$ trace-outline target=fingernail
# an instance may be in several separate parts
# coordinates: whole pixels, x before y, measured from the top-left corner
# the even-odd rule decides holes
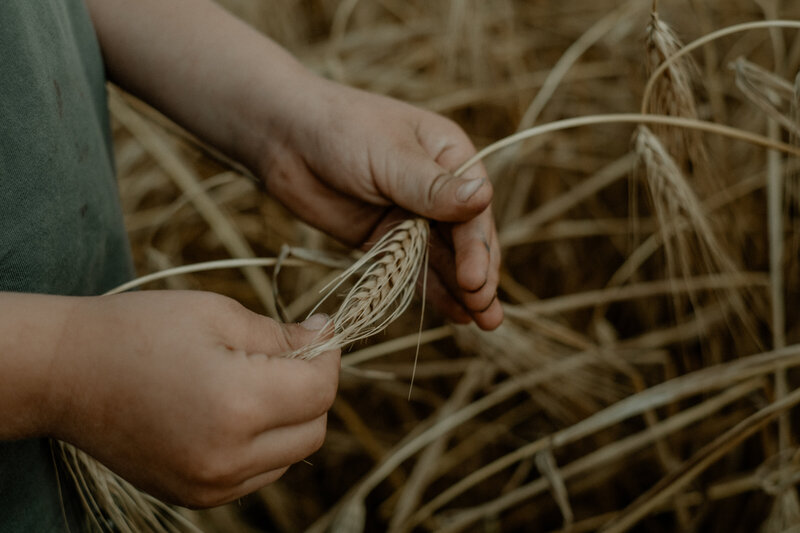
[[[329,315],[322,313],[317,313],[308,318],[300,324],[304,328],[308,330],[313,331],[321,330],[329,321]]]
[[[486,181],[484,177],[479,179],[473,179],[466,181],[461,185],[459,187],[456,192],[456,199],[461,202],[467,202],[484,183]]]

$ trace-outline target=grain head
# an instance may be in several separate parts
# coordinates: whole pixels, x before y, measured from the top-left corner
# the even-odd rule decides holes
[[[668,274],[671,279],[690,277],[699,273],[737,275],[741,271],[716,234],[704,206],[677,164],[658,137],[647,126],[640,126],[635,135],[635,150],[645,177],[645,181],[663,240]],[[749,332],[753,332],[752,317],[740,293],[734,289],[727,289],[725,294],[736,314]],[[696,309],[698,303],[690,291],[690,299]],[[676,304],[676,309],[683,307]]]
[[[330,349],[344,346],[378,333],[405,311],[412,301],[419,274],[426,266],[429,227],[425,219],[416,218],[404,221],[388,232],[358,261],[345,271],[328,290],[322,301],[331,296],[347,279],[366,268],[345,297],[338,311],[331,316],[334,327],[334,334],[332,338],[311,345],[287,355],[292,358],[311,359]]]
[[[692,118],[699,118],[695,97],[695,81],[698,77],[698,67],[688,56],[672,63],[658,80],[654,87],[647,111],[654,114]],[[689,130],[664,127],[654,127],[653,131],[661,140],[684,174],[702,177],[713,190],[714,180],[711,174],[703,139],[698,133]],[[646,66],[648,77],[668,58],[681,50],[683,44],[668,24],[662,20],[654,9],[647,29],[646,50],[647,56]]]

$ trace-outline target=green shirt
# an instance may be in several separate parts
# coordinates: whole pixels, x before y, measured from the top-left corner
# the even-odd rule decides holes
[[[103,64],[94,31],[82,0],[0,0],[0,290],[71,295],[96,295],[132,277],[129,248],[122,221],[114,173]],[[57,476],[50,442],[44,439],[0,443],[0,533],[67,531],[66,518],[73,532],[79,531],[74,489],[62,470]]]

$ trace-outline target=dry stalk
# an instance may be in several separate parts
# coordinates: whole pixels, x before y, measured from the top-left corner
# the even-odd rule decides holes
[[[342,368],[352,367],[379,357],[397,352],[403,349],[415,347],[433,342],[452,336],[454,329],[452,325],[446,325],[424,331],[420,333],[416,332],[379,343],[348,354],[342,357]]]
[[[519,131],[533,126],[543,110],[556,92],[566,74],[588,50],[609,33],[618,28],[644,6],[639,0],[630,0],[599,20],[570,45],[550,71],[545,81],[535,97],[526,110],[518,126]]]
[[[769,247],[769,260],[771,283],[771,322],[773,347],[777,349],[786,345],[786,316],[784,266],[784,219],[783,202],[785,171],[785,162],[782,154],[771,150],[767,152],[767,227]],[[800,505],[795,488],[784,487],[784,490],[777,494],[770,515],[761,528],[763,532],[777,531],[796,522],[800,516]],[[789,412],[779,415],[777,438],[780,457],[785,456],[791,443],[791,423]],[[779,73],[784,70],[785,54],[785,44],[782,33],[774,28],[769,31],[773,47],[774,69]],[[780,367],[775,373],[774,379],[776,400],[784,400],[789,390],[786,369]],[[780,125],[784,123],[778,117],[782,117],[782,113],[777,113],[777,117],[768,114],[767,127],[768,136],[773,139],[781,138]],[[767,18],[777,19],[779,9],[777,0],[757,0]],[[776,103],[777,98],[768,92],[761,102],[769,104]],[[791,136],[796,137],[797,129],[790,129]],[[785,460],[782,466],[789,466]],[[772,78],[762,74],[762,78]],[[773,78],[778,78],[777,73]]]
[[[454,339],[462,351],[487,359],[512,378],[528,373],[550,368],[554,363],[571,355],[573,351],[536,332],[533,328],[527,329],[508,318],[496,331],[486,332],[472,325],[455,328]],[[534,386],[528,391],[532,402],[554,419],[570,424],[623,397],[624,392],[615,387],[615,375],[606,363],[594,365],[588,364],[574,370],[569,376],[557,377]],[[587,349],[597,349],[592,345]]]
[[[341,61],[341,67],[346,74],[349,80],[367,87],[376,87],[387,90],[391,90],[395,96],[399,96],[409,100],[424,101],[432,101],[432,98],[442,101],[448,98],[453,102],[453,97],[463,97],[464,91],[469,92],[470,100],[463,103],[457,103],[457,105],[470,106],[464,112],[469,114],[465,128],[472,133],[476,133],[476,138],[479,143],[484,139],[494,137],[497,130],[497,116],[504,118],[506,113],[510,119],[506,121],[513,127],[514,123],[513,117],[517,117],[524,108],[527,96],[535,94],[535,89],[543,80],[547,80],[548,86],[552,84],[552,80],[557,78],[555,70],[546,76],[541,76],[537,78],[536,85],[526,86],[520,84],[520,80],[515,77],[511,76],[512,80],[507,76],[500,78],[485,80],[481,77],[473,75],[477,73],[470,70],[469,60],[462,62],[463,68],[460,72],[461,74],[461,80],[450,80],[447,76],[441,75],[441,68],[436,65],[436,54],[429,51],[442,48],[442,40],[439,36],[443,26],[437,19],[443,18],[435,14],[431,16],[429,12],[433,9],[428,6],[437,6],[439,12],[449,12],[447,6],[443,9],[437,3],[410,2],[406,3],[398,0],[378,0],[373,6],[388,6],[392,7],[391,13],[392,23],[387,23],[385,13],[383,18],[368,19],[362,16],[360,12],[368,10],[372,6],[360,5],[358,11],[360,17],[353,17],[350,24],[345,29],[343,23],[338,30],[334,31],[334,39],[321,44],[325,46],[319,46],[320,50],[324,50],[327,46],[331,46],[335,48],[337,59]],[[503,39],[498,39],[496,33],[491,33],[496,26],[492,26],[493,21],[484,17],[484,13],[474,13],[467,15],[473,17],[475,24],[460,24],[456,26],[459,28],[469,28],[480,33],[479,38],[475,39],[472,43],[483,43],[488,56],[495,63],[489,65],[490,68],[499,66],[497,64],[505,61],[502,52],[507,51],[508,55],[517,55],[514,57],[519,57],[534,56],[534,51],[538,54],[542,61],[551,61],[567,55],[562,52],[563,48],[559,50],[557,41],[567,35],[569,41],[566,45],[575,44],[574,36],[580,35],[579,31],[583,31],[583,20],[573,17],[569,20],[558,21],[555,16],[549,15],[550,18],[542,18],[548,22],[542,23],[554,28],[559,27],[555,40],[549,31],[538,32],[546,36],[546,39],[537,37],[532,35],[528,37],[527,33],[533,34],[537,32],[520,32],[520,37],[524,37],[524,41],[514,41]],[[628,64],[626,61],[625,53],[616,53],[626,47],[622,46],[616,50],[611,47],[617,44],[609,41],[609,50],[616,59],[606,67],[600,67],[600,73],[590,72],[581,79],[595,77],[618,81],[624,81],[624,73],[633,69],[638,68],[638,63]],[[593,456],[595,461],[591,463],[595,470],[625,473],[618,470],[619,465],[623,465],[627,463],[628,457],[632,454],[635,447],[632,445],[619,448],[613,448],[613,454],[611,448],[605,449],[597,456]],[[572,455],[568,455],[567,450],[563,451],[555,451],[558,461],[559,471],[559,475],[564,478],[568,488],[570,489],[570,494],[574,499],[576,519],[583,518],[581,511],[586,509],[584,506],[581,510],[577,495],[573,492],[573,487],[569,480],[571,475],[573,479],[580,479],[584,476],[578,472],[583,472],[592,475],[592,472],[584,469],[570,468],[570,461],[574,461],[577,458]],[[584,83],[580,87],[576,87],[574,91],[572,87],[567,90],[563,91],[566,100],[572,103],[573,101],[568,99],[573,96],[570,92],[576,92],[585,88],[587,91],[592,93],[592,102],[575,102],[578,107],[571,107],[567,110],[571,113],[583,115],[588,113],[592,106],[598,106],[597,102],[606,95],[600,93],[599,87],[609,87],[596,80],[586,79]],[[698,276],[691,279],[690,283],[700,282],[705,283],[710,286],[716,283],[718,287],[733,287],[738,286],[731,277],[721,277],[715,280],[705,276]],[[370,348],[354,355],[365,358],[369,358],[390,352],[394,349],[395,344],[389,343],[383,343],[374,349]],[[521,3],[518,8],[515,6],[518,11],[517,15],[521,22],[523,18],[529,12],[534,12],[538,15],[546,14],[545,8],[534,3],[525,4]],[[570,157],[579,157],[582,155],[581,151],[591,147],[582,147],[580,141],[584,138],[577,135],[569,137],[570,140],[566,142],[572,148]],[[669,343],[660,338],[653,340],[649,334],[649,329],[646,329],[642,338],[647,337],[641,344],[651,350],[654,345],[663,346]],[[618,7],[619,3],[615,5],[611,2],[607,2],[604,6],[599,3],[592,6],[593,9],[603,9],[605,6],[610,8],[599,16],[595,16],[596,11],[592,12],[592,23],[605,17],[605,14]],[[480,87],[476,89],[463,87],[463,80],[477,79],[479,78],[484,81],[488,81],[491,85],[486,87]],[[588,366],[594,364],[595,360],[587,356],[578,362],[572,367],[574,371],[579,371],[584,369]],[[574,287],[574,283],[569,292],[570,295],[574,293],[580,294],[585,293],[590,296],[588,289],[596,288],[597,284],[585,287]],[[397,51],[398,61],[386,61],[387,53],[375,50],[380,48],[387,49],[392,49]],[[726,314],[730,304],[726,302],[708,302],[710,307],[717,307],[723,310],[718,313],[722,316]],[[622,102],[615,93],[614,97],[607,99],[612,101],[611,109],[616,109],[625,108],[624,105],[619,105],[621,102],[626,105],[632,102],[629,100]],[[743,283],[752,283],[758,286],[758,290],[761,290],[765,276],[754,275],[749,276],[750,282],[743,281]],[[596,194],[600,198],[607,199],[608,195],[617,191],[601,191],[587,191],[587,199],[591,201],[592,194]],[[712,331],[708,327],[707,318],[705,323],[698,323],[697,327],[690,328],[694,331],[703,332],[710,336]],[[448,328],[437,328],[432,334],[431,339],[439,338],[450,335]],[[654,441],[649,434],[642,433],[636,437],[643,437],[637,441],[638,444],[647,443],[645,446],[652,446]],[[724,8],[729,8],[733,14],[733,2],[730,6],[724,2],[714,8],[714,14],[724,14]],[[723,91],[719,91],[719,94],[713,94],[709,95],[712,99],[716,96],[718,102],[728,103],[731,100],[726,100],[727,94]],[[649,278],[642,278],[650,273],[645,269],[637,270],[635,275],[640,277],[635,281],[653,281]],[[370,420],[370,411],[364,406],[358,405],[359,409],[359,415],[364,417],[364,420]],[[574,327],[578,330],[583,331],[581,328],[582,324],[574,325],[571,321],[562,320],[561,317],[554,317],[553,321],[560,320],[562,324]],[[327,11],[332,12],[335,8],[334,4],[329,3],[320,3],[320,12]],[[577,64],[577,69],[573,68],[569,75],[574,75],[575,71],[582,72],[584,67],[590,66],[596,69],[596,65],[594,63],[590,65]],[[710,409],[704,411],[704,414],[699,414],[699,420],[710,418],[716,414]],[[458,10],[459,6],[466,6],[470,4],[469,2],[451,2],[446,5]],[[512,188],[510,194],[515,194],[522,200],[528,197],[518,189]],[[407,335],[406,342],[402,345],[414,345],[416,334]],[[541,487],[540,493],[545,493],[549,485],[545,479],[536,486]],[[544,319],[540,314],[533,315],[529,312],[524,315],[531,320],[542,320]],[[501,513],[497,513],[492,516],[503,516],[503,518],[495,522],[495,518],[491,518],[491,525],[498,522],[504,525],[506,517]],[[279,30],[286,32],[288,27],[292,31],[292,24],[283,24],[285,25],[274,24]],[[591,52],[597,52],[597,55],[589,59],[594,60],[595,57],[600,56],[600,60],[606,54],[606,50],[602,48]],[[553,110],[548,108],[549,116],[554,116],[564,110],[560,109],[555,105]],[[450,31],[445,37],[451,36],[451,41],[454,35],[457,38],[462,38],[463,32]],[[749,226],[743,227],[742,229],[757,231],[762,228],[751,222]],[[533,59],[524,63],[523,67],[532,66],[538,68],[537,59]],[[564,376],[569,374],[556,374],[544,372],[545,379]],[[719,63],[716,61],[706,61],[707,68],[712,69],[717,67]],[[648,356],[645,365],[649,367],[649,365],[658,364],[653,362],[656,358],[654,353],[653,357]],[[308,48],[305,55],[308,57],[314,52],[313,47],[318,46],[309,40],[312,48]],[[423,73],[422,79],[425,76],[430,76],[437,83],[425,83],[429,80],[421,79],[418,73]],[[738,144],[730,143],[732,155],[736,157]],[[491,107],[491,114],[486,118],[487,114],[482,112],[481,107]],[[547,155],[540,160],[537,160],[537,164],[548,165]],[[624,337],[632,334],[641,333],[628,331],[624,332],[620,330],[619,335]],[[483,484],[485,489],[491,490],[491,486],[492,480],[486,480]],[[667,360],[666,350],[660,350],[657,356]],[[445,509],[438,511],[445,521],[449,512]],[[699,506],[704,494],[700,493],[694,493]],[[657,429],[662,437],[667,434],[667,430],[659,426]],[[579,460],[578,465],[587,465],[587,469],[590,462],[583,462],[584,457],[578,457]],[[784,2],[785,11],[791,11],[791,2]],[[298,35],[296,41],[304,43],[306,35]],[[171,242],[175,244],[175,248],[181,242],[178,237],[174,237]],[[679,429],[677,426],[671,426],[674,430],[673,435],[680,436]],[[689,328],[684,325],[676,328],[674,331],[685,331]],[[692,428],[683,427],[686,434],[693,434]],[[526,493],[523,491],[514,495],[518,498],[525,497]],[[592,439],[591,444],[595,444],[603,439],[591,437]],[[460,121],[465,118],[464,114],[452,117]],[[461,49],[465,52],[469,50],[469,43],[466,43]],[[436,487],[446,488],[444,480],[436,485]],[[668,422],[670,423],[677,422],[677,418],[670,416]],[[637,288],[638,283],[634,283],[625,288],[626,291],[632,287]],[[287,8],[272,10],[278,13],[288,11]],[[355,5],[355,2],[339,2],[339,6],[347,4]],[[563,233],[555,232],[555,238],[563,238]],[[555,149],[559,148],[558,142],[564,142],[565,137],[557,140]],[[736,171],[737,169],[735,161],[731,164],[731,170]],[[664,509],[668,508],[671,504],[667,503],[658,507]],[[599,222],[590,217],[585,223]],[[546,42],[546,40],[552,40],[556,41],[556,46]],[[559,94],[556,105],[562,101],[562,94]],[[761,264],[757,266],[748,263],[748,268],[758,268]],[[606,294],[608,300],[612,300],[613,294],[609,293]],[[565,7],[556,9],[562,10],[566,13],[570,11]],[[267,3],[278,5],[275,0],[269,0]],[[675,153],[671,155],[680,161],[680,156]],[[703,508],[698,509],[698,516],[702,516]],[[536,216],[541,216],[547,213],[541,210]],[[602,283],[602,279],[603,272],[599,272],[598,277]],[[725,159],[719,152],[714,157]],[[499,389],[503,387],[506,383],[499,383],[497,387]],[[248,0],[236,0],[244,5]],[[299,8],[292,8],[293,13],[299,12]],[[645,328],[655,327],[654,324],[647,324]],[[800,54],[790,54],[791,57],[800,57]],[[755,197],[760,199],[760,193],[756,191]],[[525,483],[524,475],[518,483]],[[711,209],[705,204],[706,214]],[[441,435],[433,440],[434,444],[439,439],[441,439]],[[620,84],[620,93],[626,89]],[[391,413],[388,413],[385,419],[390,420]],[[753,39],[753,43],[762,43],[757,39]],[[285,17],[281,18],[280,16],[275,19],[285,21]],[[295,524],[296,527],[290,529],[299,529],[301,525]],[[360,53],[359,49],[365,49],[364,55]],[[602,105],[606,105],[608,100],[602,100]],[[572,274],[565,273],[565,278],[569,275],[575,275],[574,270]],[[472,66],[486,68],[481,65],[473,64]],[[595,522],[595,527],[590,528],[594,529],[601,524]],[[607,70],[608,74],[603,75],[602,70]],[[613,328],[620,325],[616,323],[612,323]],[[492,509],[487,509],[487,515],[492,512]],[[501,188],[497,187],[499,194],[502,194]],[[583,349],[588,350],[591,346],[584,346]],[[795,49],[800,51],[800,47],[796,44]],[[660,249],[662,245],[656,244],[656,248]],[[560,302],[557,300],[553,302],[546,302],[547,304]],[[482,450],[475,450],[475,456]],[[533,459],[526,459],[531,465]],[[591,387],[595,384],[591,382],[587,385]],[[600,268],[609,265],[596,265]],[[559,87],[564,87],[563,82],[561,85],[555,84]],[[567,210],[562,210],[560,214],[564,214]],[[562,368],[566,368],[570,365],[565,364]],[[623,290],[622,295],[629,294]],[[619,344],[621,345],[627,341],[623,340]],[[793,327],[791,320],[788,326]],[[417,426],[424,426],[426,423],[422,423]],[[743,2],[735,4],[739,7]],[[399,24],[395,23],[394,19],[400,22]],[[571,196],[573,200],[577,198],[576,196]],[[539,272],[533,271],[533,276]],[[577,349],[581,349],[579,346],[573,346]],[[465,416],[462,411],[459,416]],[[571,51],[576,47],[570,46]],[[360,359],[353,359],[354,363]],[[480,490],[477,486],[473,490]],[[641,5],[649,2],[640,2]],[[756,35],[755,38],[760,38],[760,35]],[[562,300],[561,304],[568,303]],[[637,358],[637,367],[640,360]],[[485,69],[484,72],[477,74],[486,74]],[[489,74],[496,74],[496,72],[490,72]],[[531,293],[535,290],[532,286]],[[302,312],[299,307],[297,312]],[[494,498],[493,495],[486,499]],[[230,3],[234,0],[226,0]],[[465,53],[462,57],[468,57]],[[794,62],[786,62],[791,65]],[[644,111],[652,111],[649,108]],[[681,228],[675,231],[683,231]],[[664,236],[670,239],[674,237]],[[574,243],[576,247],[580,243]],[[787,276],[787,280],[793,279]],[[658,330],[652,333],[660,333]],[[484,462],[488,462],[492,459],[488,459]],[[603,479],[601,475],[596,477]],[[514,490],[513,486],[508,490]],[[319,18],[324,16],[320,13]],[[704,4],[708,2],[697,2]],[[624,307],[624,305],[620,305],[617,307]],[[317,465],[318,469],[323,467]],[[749,40],[748,43],[745,49],[749,46]],[[658,307],[656,304],[651,307]],[[375,423],[380,424],[376,419]],[[741,10],[737,15],[741,15]],[[369,23],[364,23],[367,19]],[[553,20],[553,25],[549,22]],[[542,91],[543,96],[546,91]],[[553,220],[553,218],[548,218],[548,220]],[[573,243],[568,243],[571,247]],[[789,299],[789,304],[793,301]],[[530,381],[535,382],[535,378]],[[704,408],[708,405],[704,403]],[[484,431],[479,431],[476,435]],[[394,473],[399,473],[396,469]],[[611,480],[607,476],[606,480]],[[297,501],[302,501],[299,497]],[[624,97],[629,98],[628,94]],[[664,330],[668,333],[673,332]],[[363,506],[360,510],[364,511]],[[368,47],[373,50],[367,50]],[[620,226],[614,226],[616,229]],[[523,204],[528,205],[530,202]],[[588,23],[585,27],[589,27]],[[796,43],[800,43],[799,39]],[[714,114],[718,117],[722,116]],[[728,394],[729,391],[723,394]],[[450,517],[455,516],[451,514]]]
[[[397,501],[392,512],[392,516],[389,526],[389,533],[395,533],[409,531],[406,522],[422,500],[426,488],[435,480],[436,473],[436,467],[440,462],[448,444],[448,436],[442,436],[421,452],[405,486],[401,487]],[[468,403],[470,399],[483,384],[485,377],[484,365],[479,362],[473,361],[467,368],[462,378],[447,401],[436,413],[434,420],[440,420],[445,418]]]
[[[622,533],[628,530],[653,510],[673,496],[712,464],[728,453],[743,441],[755,433],[783,412],[800,402],[800,389],[782,399],[778,400],[747,418],[704,447],[679,468],[664,478],[650,490],[643,494],[625,510],[601,530],[604,533]]]
[[[541,205],[534,210],[515,220],[513,224],[509,224],[500,231],[499,238],[502,246],[507,247],[525,243],[540,229],[542,225],[554,219],[573,208],[581,202],[595,195],[601,190],[611,185],[627,175],[634,162],[634,155],[626,154],[598,171],[578,185],[567,191],[561,196]]]
[[[255,256],[253,250],[236,225],[224,211],[211,199],[201,186],[196,172],[176,151],[169,149],[169,142],[161,132],[126,104],[124,100],[116,93],[111,93],[109,105],[116,118],[129,130],[165,171],[170,178],[179,186],[207,221],[209,226],[219,237],[232,256],[239,258],[251,258]],[[269,281],[263,270],[249,267],[243,270],[269,315],[275,319],[278,315]]]
[[[732,65],[735,75],[736,85],[745,96],[771,119],[777,122],[792,135],[796,137],[800,134],[800,128],[793,118],[790,110],[794,99],[794,88],[791,83],[779,76],[745,59],[740,57]]]
[[[630,396],[576,424],[524,446],[486,465],[450,487],[423,507],[416,515],[416,520],[424,520],[435,510],[465,491],[491,476],[520,461],[550,447],[561,447],[619,423],[628,418],[696,394],[705,393],[725,388],[757,376],[763,376],[784,365],[788,367],[800,364],[800,346],[793,346],[785,349],[754,355],[731,362],[706,368],[651,387],[640,393]],[[551,379],[554,370],[559,373],[572,371],[562,363],[554,365],[530,378]],[[501,505],[505,508],[530,496],[529,492],[524,492],[502,499],[492,505]],[[680,418],[687,410],[658,424],[669,424],[671,420]],[[533,486],[525,490],[545,490],[548,484],[545,480],[540,488]],[[473,520],[481,515],[481,511],[477,510],[464,516],[471,516]],[[657,439],[651,430],[646,430],[648,438]],[[468,407],[472,409],[485,401],[481,400]],[[570,359],[574,362],[579,356],[574,354]],[[490,396],[499,395],[501,388]],[[461,525],[469,524],[469,519]]]
[[[690,294],[702,291],[730,291],[755,287],[767,287],[770,282],[767,275],[757,272],[738,272],[733,274],[697,276],[688,278],[675,278],[632,284],[620,287],[614,287],[559,296],[518,306],[507,307],[507,314],[516,318],[529,318],[566,312],[589,307],[602,306],[611,303],[665,295],[686,293]]]
[[[791,155],[800,156],[800,149],[787,143],[773,141],[766,137],[737,128],[706,121],[683,117],[656,115],[645,113],[616,113],[614,114],[593,115],[570,118],[539,125],[508,136],[493,143],[480,150],[477,154],[461,166],[459,170],[468,168],[493,153],[522,141],[550,133],[582,127],[606,124],[649,124],[664,125],[697,130],[722,136],[760,146],[777,150]]]
[[[563,476],[560,472],[554,456],[550,448],[536,454],[535,461],[538,469],[544,479],[548,481],[552,495],[558,506],[563,516],[565,529],[568,529],[574,523],[574,514],[569,501],[569,494],[567,490]]]
[[[592,470],[606,467],[615,461],[654,443],[657,439],[666,437],[702,420],[759,387],[758,380],[751,380],[737,385],[700,404],[687,409],[640,432],[617,441],[612,442],[560,468],[560,473],[564,481],[587,475]],[[482,517],[498,513],[520,502],[545,492],[552,483],[546,476],[537,479],[509,493],[460,513],[446,522],[438,531],[450,533],[463,530]],[[458,483],[437,497],[419,511],[414,518],[418,522],[429,515],[447,499],[455,496],[455,488],[462,490],[467,488],[466,483]],[[566,443],[559,438],[567,429],[533,443],[525,447],[530,452],[525,455],[533,455],[557,448]],[[515,452],[494,462],[504,461],[513,455],[517,461],[522,458],[519,453]]]
[[[69,444],[59,442],[62,458],[67,470],[75,484],[87,515],[89,528],[93,531],[118,531],[122,533],[201,533],[200,529],[171,507],[151,496],[139,490],[87,454]]]
[[[794,485],[786,487],[776,495],[772,508],[768,517],[760,529],[760,533],[784,533],[791,527],[800,524],[800,502]]]

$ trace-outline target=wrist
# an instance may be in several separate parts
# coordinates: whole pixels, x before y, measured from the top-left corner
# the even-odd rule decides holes
[[[41,418],[45,435],[78,445],[82,437],[95,431],[94,426],[102,427],[104,423],[103,412],[106,403],[103,398],[110,376],[103,376],[103,372],[107,372],[108,366],[100,363],[109,361],[115,356],[107,349],[122,341],[112,334],[115,319],[105,304],[107,296],[64,298],[57,339],[48,356],[48,370],[43,377],[44,388]]]
[[[0,297],[0,334],[0,382],[0,439],[17,439],[53,435],[61,417],[61,406],[58,398],[62,396],[62,389],[67,385],[60,371],[61,346],[68,322],[79,299],[67,297],[30,294],[3,293]]]
[[[298,153],[296,147],[305,142],[301,132],[314,125],[318,120],[317,103],[321,89],[327,81],[311,71],[287,54],[279,63],[278,69],[273,63],[264,68],[258,80],[249,86],[238,105],[239,142],[235,156],[258,176],[264,177],[276,161],[288,154]]]

